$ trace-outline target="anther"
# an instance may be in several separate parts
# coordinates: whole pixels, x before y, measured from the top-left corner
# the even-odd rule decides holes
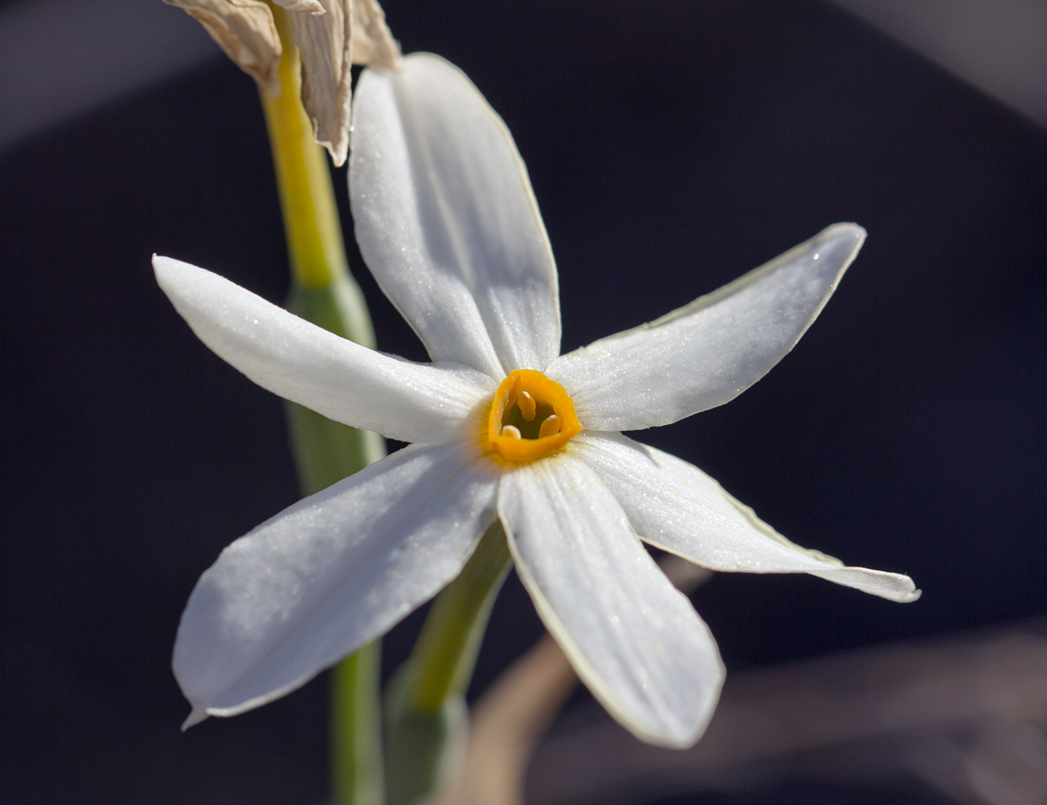
[[[557,415],[553,414],[545,419],[541,424],[539,432],[539,438],[545,438],[554,435],[560,431],[561,425],[561,420]]]
[[[484,454],[503,464],[525,464],[554,455],[582,430],[572,402],[563,387],[537,370],[514,370],[499,385],[485,414],[485,425],[480,436],[480,444]]]
[[[521,391],[516,401],[518,407],[525,420],[529,422],[533,421],[536,415],[536,403],[531,394],[527,391]]]
[[[521,382],[519,376],[513,375],[511,380],[511,384],[506,397],[505,406],[506,410],[512,409],[512,407],[516,404],[521,388]]]

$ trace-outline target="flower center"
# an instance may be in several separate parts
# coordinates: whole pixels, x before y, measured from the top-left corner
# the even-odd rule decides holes
[[[487,415],[486,427],[481,438],[484,453],[509,463],[527,463],[550,456],[563,448],[583,428],[577,418],[573,403],[562,386],[536,370],[515,370],[499,385]]]

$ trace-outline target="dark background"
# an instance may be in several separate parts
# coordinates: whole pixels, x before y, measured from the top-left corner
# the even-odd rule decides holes
[[[839,10],[820,2],[388,2],[386,14],[405,51],[436,51],[462,66],[508,124],[529,169],[560,269],[565,351],[662,314],[758,265],[836,221],[858,221],[870,231],[868,243],[816,324],[782,365],[732,404],[639,437],[697,464],[787,536],[855,564],[909,573],[925,591],[920,602],[902,607],[809,577],[719,575],[693,597],[733,673],[809,656],[1029,618],[1047,612],[1044,479],[1047,216],[1047,134],[1041,129]],[[4,725],[0,733],[3,802],[316,803],[325,793],[325,680],[258,711],[178,733],[188,709],[168,668],[177,619],[195,581],[226,544],[297,498],[280,401],[226,366],[197,341],[154,284],[148,258],[154,251],[206,266],[278,302],[287,292],[285,248],[262,117],[251,80],[218,58],[0,152],[0,342],[3,352],[2,656]],[[496,607],[475,682],[478,691],[542,633],[532,606],[513,577]],[[937,802],[931,790],[891,781],[858,789],[786,788],[675,802]],[[353,255],[383,350],[421,359],[424,352]],[[402,661],[419,623],[415,616],[387,640],[386,672]],[[335,183],[344,204],[344,173]]]

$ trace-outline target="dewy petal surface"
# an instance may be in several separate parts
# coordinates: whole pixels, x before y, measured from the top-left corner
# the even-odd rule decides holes
[[[487,466],[469,461],[469,453],[458,445],[414,446],[406,448],[282,512],[226,548],[195,587],[180,623],[173,659],[174,672],[194,709],[187,725],[210,715],[234,715],[288,693],[366,642],[382,634],[458,574],[482,533],[493,522],[496,482]]]
[[[335,335],[272,304],[216,274],[174,259],[156,256],[153,261],[158,283],[199,338],[212,350],[260,386],[337,421],[403,441],[435,443],[461,438],[464,424],[490,396],[497,384],[489,377],[464,366],[416,364],[376,352]]]
[[[606,338],[559,358],[545,373],[569,390],[580,419],[588,430],[632,430],[667,424],[729,401],[765,375],[793,347],[824,306],[865,239],[865,231],[855,224],[838,224],[714,292],[647,325]]]
[[[920,594],[908,576],[863,568],[843,566],[837,559],[794,545],[756,517],[754,513],[723,490],[717,482],[692,465],[673,456],[617,434],[583,432],[572,441],[572,451],[595,471],[624,509],[633,528],[643,540],[715,571],[767,573],[805,572],[894,601],[914,601]]]
[[[517,367],[542,370],[559,354],[560,326],[556,271],[550,248],[525,168],[506,127],[463,73],[442,59],[425,53],[407,56],[397,73],[363,72],[355,94],[349,185],[356,235],[362,254],[380,285],[422,339],[434,360],[457,361],[501,378]]]
[[[609,490],[584,463],[565,454],[524,466],[502,477],[498,498],[498,515],[505,525],[516,568],[546,626],[564,649],[576,671],[611,714],[639,737],[657,744],[679,747],[690,746],[703,731],[717,701],[724,673],[714,639],[685,596],[676,590],[645,551]]]

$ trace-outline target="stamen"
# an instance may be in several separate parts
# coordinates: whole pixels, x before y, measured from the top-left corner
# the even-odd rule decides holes
[[[526,421],[530,422],[534,420],[536,413],[536,403],[531,394],[527,391],[521,391],[516,401],[519,409],[522,415]]]
[[[510,375],[510,385],[505,402],[505,410],[511,410],[516,403],[520,392],[522,383],[519,375]]]
[[[571,400],[562,386],[535,370],[514,370],[500,384],[484,414],[486,426],[481,430],[480,441],[482,452],[503,465],[519,465],[546,458],[562,450],[582,429]]]
[[[554,435],[560,431],[561,421],[557,415],[553,414],[545,419],[541,424],[539,434],[539,438],[545,438]]]

